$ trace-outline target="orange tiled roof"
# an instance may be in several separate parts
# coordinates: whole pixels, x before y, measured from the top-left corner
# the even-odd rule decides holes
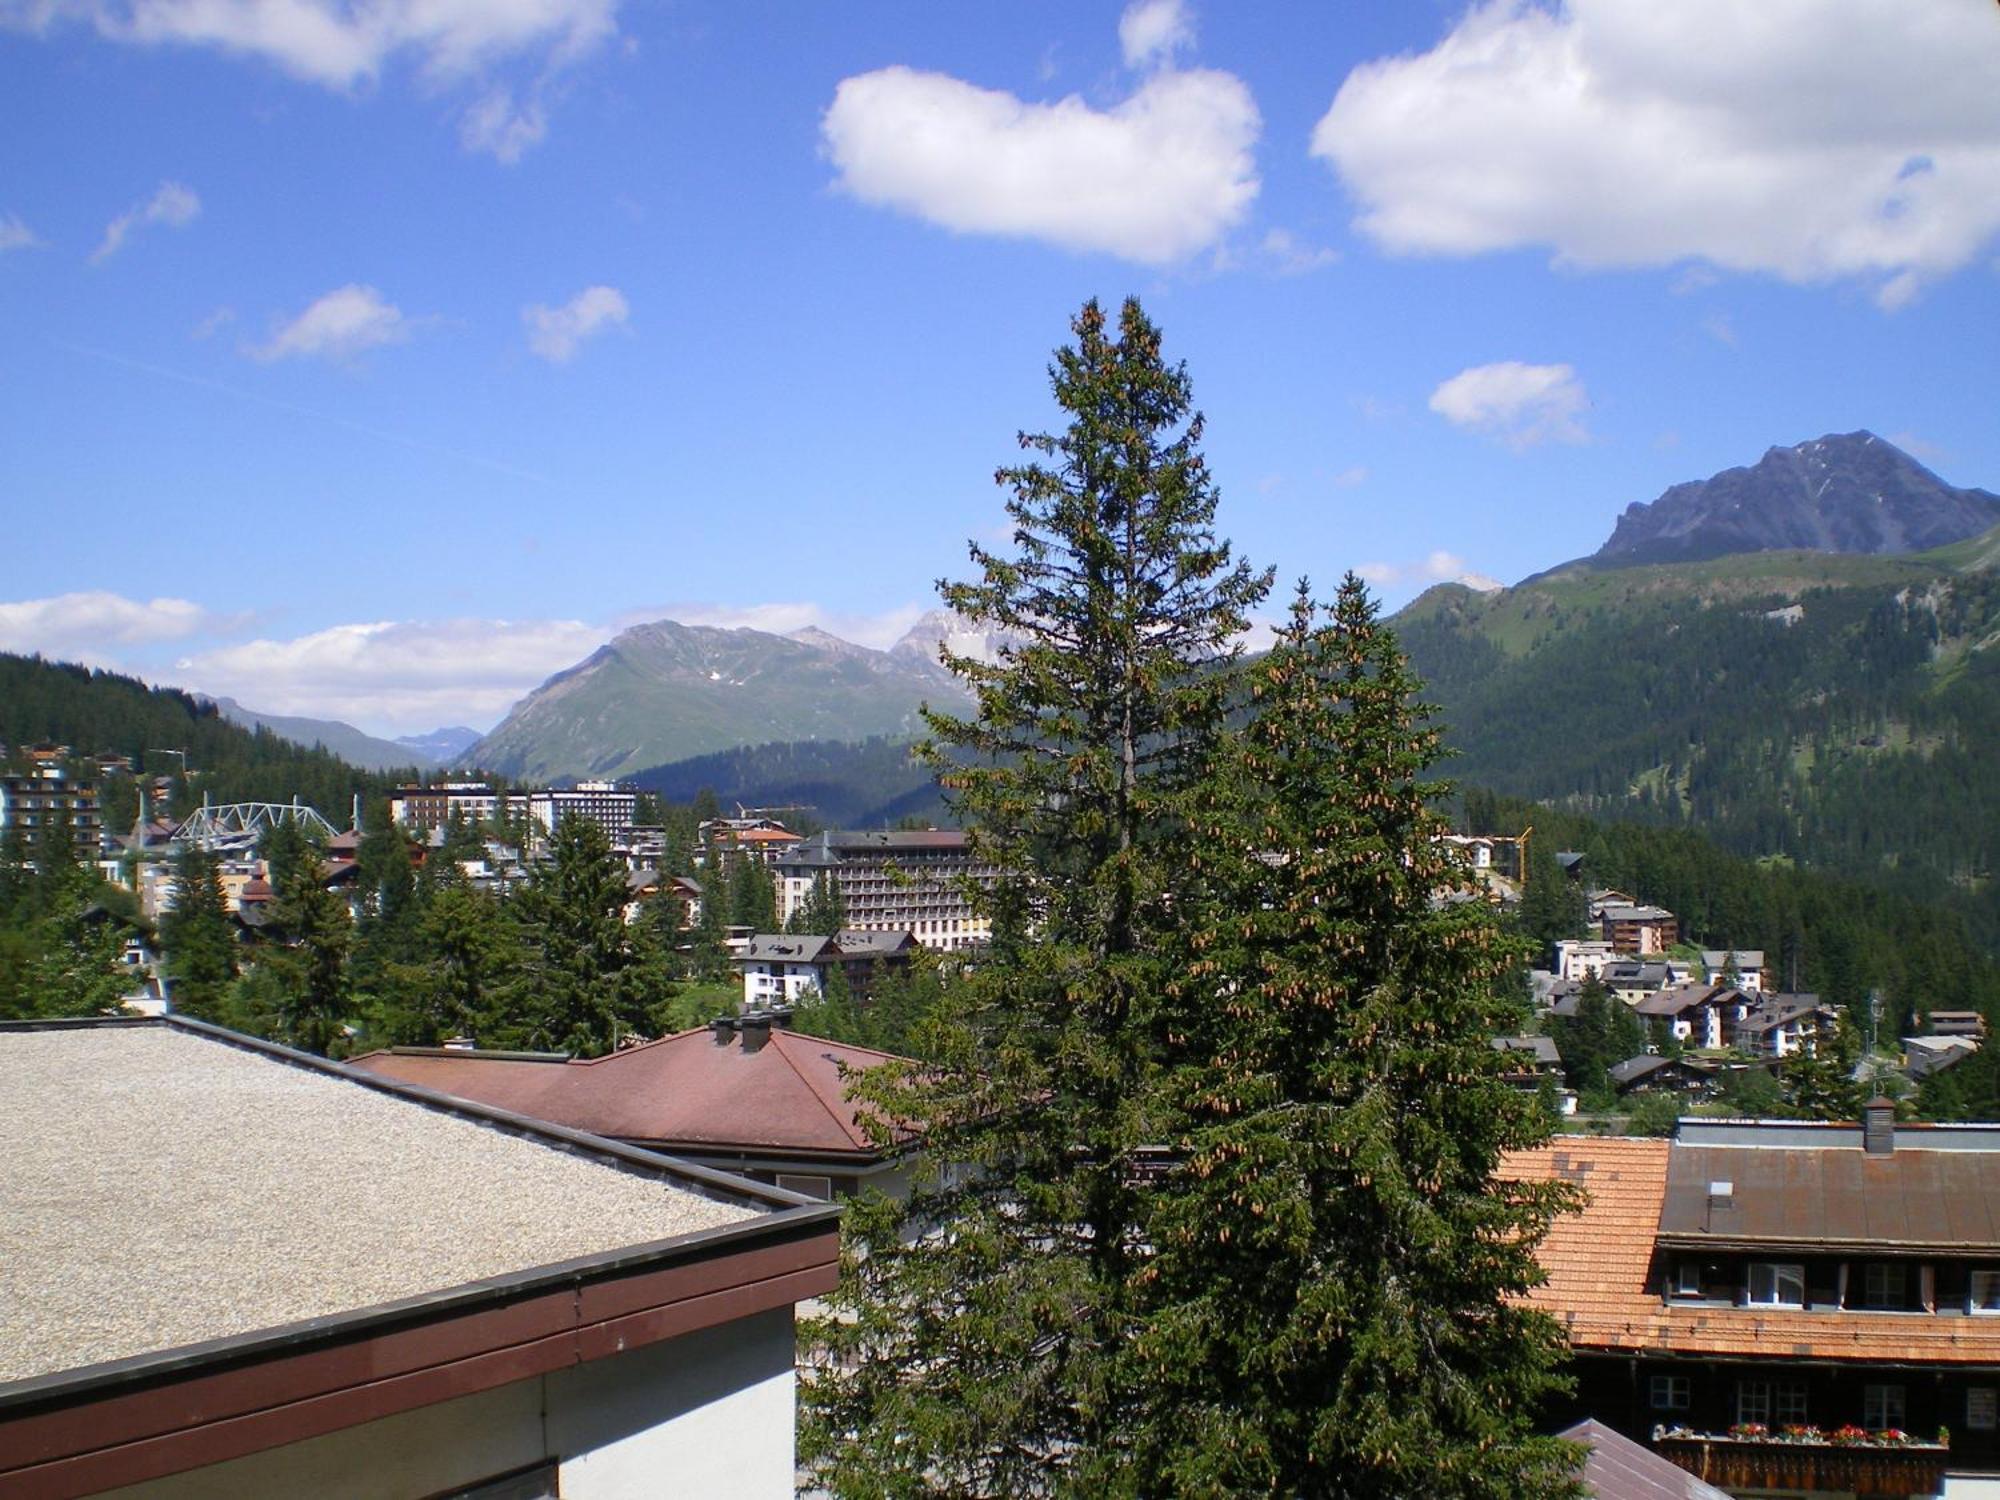
[[[1571,1138],[1508,1157],[1501,1174],[1526,1179],[1565,1180],[1582,1186],[1589,1197],[1582,1213],[1557,1221],[1539,1255],[1549,1280],[1525,1299],[1557,1317],[1579,1351],[1927,1363],[2000,1363],[2000,1318],[1822,1310],[1759,1309],[1665,1304],[1648,1283],[1672,1147],[1666,1140]]]

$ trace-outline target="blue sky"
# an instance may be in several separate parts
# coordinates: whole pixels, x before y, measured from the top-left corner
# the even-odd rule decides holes
[[[516,696],[635,619],[823,627],[878,645],[891,641],[1002,518],[991,476],[1019,430],[1053,422],[1044,367],[1081,301],[1138,293],[1193,376],[1228,533],[1250,559],[1323,584],[1360,568],[1392,608],[1441,577],[1516,578],[1598,547],[1625,505],[1782,445],[1864,426],[1902,444],[1953,483],[2000,487],[2000,9],[1976,0],[1571,0],[1570,4],[807,5],[525,0],[0,0],[0,647],[87,659],[283,711],[345,718],[381,733],[494,722]]]

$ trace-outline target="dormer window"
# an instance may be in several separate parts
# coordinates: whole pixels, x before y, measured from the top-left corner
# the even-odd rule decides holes
[[[1866,1265],[1864,1275],[1864,1308],[1878,1310],[1897,1310],[1907,1307],[1908,1268],[1904,1264],[1889,1262],[1874,1262]]]
[[[2000,1314],[2000,1268],[1984,1268],[1971,1271],[1969,1281],[1969,1311],[1979,1314]]]
[[[1674,1270],[1673,1295],[1677,1297],[1697,1298],[1702,1295],[1702,1284],[1701,1267],[1698,1261],[1684,1259],[1677,1262]]]
[[[1749,1265],[1747,1300],[1751,1305],[1803,1307],[1805,1303],[1805,1281],[1803,1263],[1753,1262]]]

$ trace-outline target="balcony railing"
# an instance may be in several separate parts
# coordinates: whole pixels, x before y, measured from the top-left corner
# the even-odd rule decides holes
[[[1826,1491],[1864,1496],[1936,1495],[1942,1493],[1948,1456],[1947,1445],[1879,1435],[1763,1436],[1656,1431],[1653,1445],[1661,1455],[1708,1484],[1727,1490],[1760,1489]]]

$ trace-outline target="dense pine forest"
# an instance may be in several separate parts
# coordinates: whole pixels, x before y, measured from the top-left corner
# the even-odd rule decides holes
[[[338,822],[345,822],[354,795],[375,796],[405,777],[361,771],[322,749],[304,747],[264,731],[250,731],[223,718],[215,706],[178,689],[152,687],[136,678],[73,664],[0,653],[0,741],[16,752],[24,745],[45,742],[69,745],[79,757],[116,755],[128,757],[142,772],[174,778],[172,814],[185,815],[207,795],[215,802],[304,800]],[[136,810],[136,793],[129,777],[112,776],[101,787],[105,825],[116,832],[127,831]]]

